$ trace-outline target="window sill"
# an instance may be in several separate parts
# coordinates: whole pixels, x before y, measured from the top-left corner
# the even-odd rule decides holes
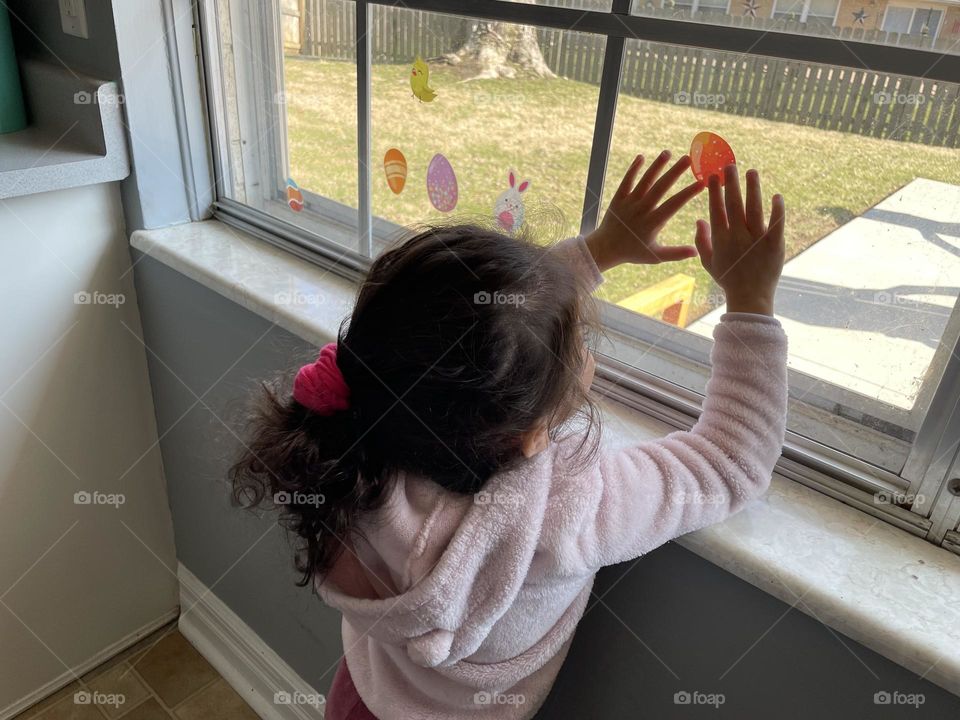
[[[679,538],[682,546],[866,646],[960,696],[960,603],[960,558],[876,518],[776,474],[768,493],[741,513],[720,524]],[[356,285],[292,255],[214,220],[133,233],[131,246],[317,346],[333,340],[355,297]],[[606,443],[615,446],[640,438],[660,436],[673,429],[653,418],[612,402],[603,402]]]

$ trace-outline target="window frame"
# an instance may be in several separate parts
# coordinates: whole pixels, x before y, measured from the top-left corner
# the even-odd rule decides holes
[[[906,10],[910,11],[910,19],[907,32],[898,34],[910,37],[923,37],[922,34],[915,34],[911,32],[918,13],[919,11],[934,12],[938,12],[940,17],[936,28],[928,34],[931,40],[935,40],[939,38],[942,27],[946,17],[946,12],[941,8],[937,8],[906,5],[899,5],[895,3],[888,3],[884,10],[883,17],[880,24],[880,28],[885,32],[893,33],[898,31],[884,30],[890,9]]]
[[[632,39],[893,73],[953,83],[960,75],[960,56],[919,48],[883,45],[844,39],[630,14],[632,0],[613,0],[611,10],[583,10],[496,0],[473,0],[469,3],[446,0],[405,0],[407,9],[602,34],[606,41],[580,228],[583,234],[593,230],[598,220],[627,40]],[[911,532],[960,553],[960,498],[951,492],[947,480],[960,474],[960,397],[950,397],[950,387],[960,387],[960,340],[949,356],[940,380],[899,474],[790,431],[776,471]],[[394,6],[393,0],[354,0],[356,15],[358,157],[368,159],[358,163],[358,203],[355,225],[347,221],[352,208],[305,191],[309,204],[326,207],[325,213],[309,213],[311,231],[224,196],[222,182],[230,171],[215,0],[198,0],[195,6],[208,125],[217,192],[212,211],[217,218],[347,278],[359,280],[369,266],[369,249],[386,244],[403,228],[371,215],[370,94],[371,53],[366,33],[373,5]],[[607,356],[598,358],[596,387],[600,393],[682,429],[691,427],[699,415],[701,398],[695,391]],[[649,318],[632,316],[604,306],[608,327],[634,339],[645,335],[663,336],[663,325]],[[275,33],[264,45],[274,47],[275,78],[281,76],[283,47],[274,18],[279,17],[279,0],[266,0],[255,4],[263,18],[262,33]],[[686,339],[687,360],[703,363],[703,350],[692,347],[704,338]],[[285,157],[285,139],[265,144],[274,157]],[[891,493],[901,501],[885,505],[876,503],[876,493]],[[960,320],[960,302],[954,308],[949,327]],[[342,244],[351,234],[358,239],[355,250]],[[271,91],[270,79],[260,81]],[[243,0],[226,0],[235,6]],[[287,167],[268,163],[267,168]]]
[[[821,20],[825,20],[829,19],[832,27],[835,27],[842,0],[837,0],[836,5],[831,16],[813,14],[812,17]],[[811,15],[812,0],[803,0],[802,7],[798,22],[806,24]],[[777,18],[777,6],[781,0],[773,0],[769,17],[773,19]],[[780,10],[780,17],[787,16],[789,13]]]

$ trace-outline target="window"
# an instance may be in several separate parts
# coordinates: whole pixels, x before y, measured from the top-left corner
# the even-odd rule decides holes
[[[926,37],[930,36],[937,37],[943,16],[943,12],[938,9],[889,6],[883,19],[883,31]]]
[[[772,12],[772,18],[792,20],[804,23],[814,21],[824,22],[831,26],[839,8],[839,0],[774,0]]]
[[[703,16],[712,15],[721,15],[726,14],[729,6],[728,0],[663,0],[661,7],[671,11],[674,15],[678,13],[686,13]]]
[[[788,201],[790,240],[777,311],[791,338],[789,435],[781,472],[947,547],[957,539],[960,510],[947,480],[960,474],[957,384],[960,380],[960,175],[955,158],[960,142],[960,55],[928,45],[898,47],[895,31],[842,29],[836,0],[779,0],[764,13],[750,14],[750,0],[669,2],[553,0],[549,3],[475,2],[303,0],[297,17],[281,13],[279,0],[204,0],[201,10],[212,137],[218,171],[217,216],[344,274],[357,276],[405,225],[443,217],[478,218],[508,226],[519,214],[501,214],[500,197],[508,188],[523,198],[525,220],[543,243],[593,227],[628,162],[638,152],[685,151],[699,130],[716,130],[731,142],[742,166],[755,166]],[[723,297],[695,260],[670,265],[619,267],[601,288],[606,329],[598,386],[604,392],[683,427],[695,418],[707,375],[712,328],[723,311]],[[689,207],[666,231],[664,241],[689,243],[695,217],[705,215],[705,203]],[[911,9],[909,18],[890,7],[884,24],[912,29],[943,20]]]

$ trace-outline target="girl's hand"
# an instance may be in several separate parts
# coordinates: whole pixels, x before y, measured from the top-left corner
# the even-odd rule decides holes
[[[769,225],[765,225],[759,174],[754,170],[748,170],[746,207],[742,201],[737,165],[730,165],[725,168],[725,182],[722,189],[717,176],[711,176],[709,183],[710,224],[702,220],[697,221],[696,244],[703,265],[727,295],[727,311],[773,315],[774,296],[785,258],[784,235],[785,210],[783,196],[773,196]]]
[[[697,181],[658,205],[669,190],[690,167],[690,158],[686,154],[661,176],[672,155],[665,149],[649,167],[634,188],[634,181],[645,159],[639,154],[626,173],[605,214],[599,227],[584,239],[601,272],[623,263],[650,264],[688,259],[698,253],[693,246],[663,246],[656,241],[660,230],[683,206],[703,190],[703,185]]]

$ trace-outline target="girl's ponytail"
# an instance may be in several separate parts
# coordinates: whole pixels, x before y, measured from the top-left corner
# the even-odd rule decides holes
[[[376,505],[382,490],[377,482],[365,482],[361,472],[362,461],[356,412],[349,404],[349,390],[337,364],[337,344],[329,344],[322,349],[316,362],[302,367],[295,378],[292,395],[266,384],[250,419],[253,433],[241,457],[230,470],[235,502],[247,508],[264,504],[281,509],[281,524],[303,541],[297,551],[296,566],[303,575],[298,585],[307,585],[314,574],[329,570],[343,548],[342,541],[354,527],[359,514]]]

